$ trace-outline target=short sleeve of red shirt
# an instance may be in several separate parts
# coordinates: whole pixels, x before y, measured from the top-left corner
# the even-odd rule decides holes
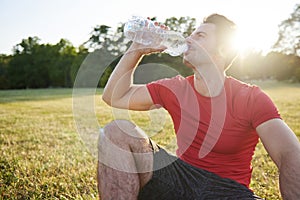
[[[185,78],[179,75],[172,78],[167,78],[152,82],[147,84],[147,87],[153,102],[155,104],[159,107],[163,107],[166,108],[166,103],[167,105],[170,101],[171,100],[176,100],[176,96],[174,93],[174,88],[179,87],[180,83]]]
[[[271,119],[277,118],[281,118],[279,112],[277,108],[268,95],[259,88],[254,86],[253,89],[249,104],[249,108],[250,114],[251,120],[250,118],[253,128],[255,129],[261,124]]]

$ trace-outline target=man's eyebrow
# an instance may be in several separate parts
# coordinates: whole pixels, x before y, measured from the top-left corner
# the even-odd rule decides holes
[[[196,34],[202,34],[207,35],[207,33],[202,31],[196,31]]]

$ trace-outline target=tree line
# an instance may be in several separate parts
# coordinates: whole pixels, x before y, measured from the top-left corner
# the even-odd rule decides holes
[[[0,55],[0,89],[48,88],[51,87],[72,87],[76,78],[77,73],[82,63],[89,53],[94,53],[103,49],[113,56],[120,55],[115,61],[108,65],[99,82],[98,87],[104,87],[109,76],[118,61],[127,48],[129,44],[123,35],[123,30],[124,24],[120,23],[116,29],[114,29],[106,25],[99,25],[93,28],[89,40],[78,47],[74,47],[67,39],[62,39],[56,44],[41,44],[39,38],[35,36],[24,39],[18,44],[14,46],[12,55]],[[297,4],[293,12],[288,19],[281,22],[278,32],[278,39],[269,53],[265,56],[260,52],[250,51],[245,55],[237,59],[226,73],[240,79],[265,79],[288,80],[300,83],[300,4]],[[183,67],[182,61],[182,57],[171,57],[164,53],[150,55],[145,57],[141,64],[150,63],[158,63],[168,65],[184,76],[192,74],[189,68]],[[181,32],[187,37],[193,30],[196,24],[195,18],[187,17],[182,17],[178,18],[172,17],[163,22],[173,30]],[[162,74],[157,72],[157,79]]]
[[[36,88],[61,87],[72,87],[75,79],[78,68],[88,53],[87,49],[83,47],[77,49],[68,41],[62,38],[56,45],[48,44],[39,44],[39,37],[28,37],[27,39],[23,39],[21,43],[15,46],[12,55],[0,55],[0,89],[13,89]]]

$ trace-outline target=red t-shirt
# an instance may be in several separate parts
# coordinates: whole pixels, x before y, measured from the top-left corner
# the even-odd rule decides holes
[[[209,171],[217,174],[222,177],[233,179],[249,188],[252,170],[251,162],[254,151],[259,138],[255,130],[257,126],[266,121],[275,118],[280,118],[278,111],[274,104],[269,97],[256,86],[248,85],[230,77],[226,77],[223,90],[220,95],[211,98],[200,95],[194,88],[194,75],[186,78],[179,76],[169,79],[163,79],[147,84],[147,87],[154,103],[165,108],[169,113],[173,121],[177,139],[178,148],[176,151],[177,156],[184,161],[192,165]]]

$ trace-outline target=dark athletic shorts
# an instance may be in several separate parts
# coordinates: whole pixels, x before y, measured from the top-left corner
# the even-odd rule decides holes
[[[215,174],[193,166],[170,154],[150,140],[154,151],[154,169],[152,178],[141,190],[138,197],[139,200],[205,200],[209,199],[214,200],[246,200],[263,199],[253,194],[253,192],[243,185],[233,180],[221,177]]]

